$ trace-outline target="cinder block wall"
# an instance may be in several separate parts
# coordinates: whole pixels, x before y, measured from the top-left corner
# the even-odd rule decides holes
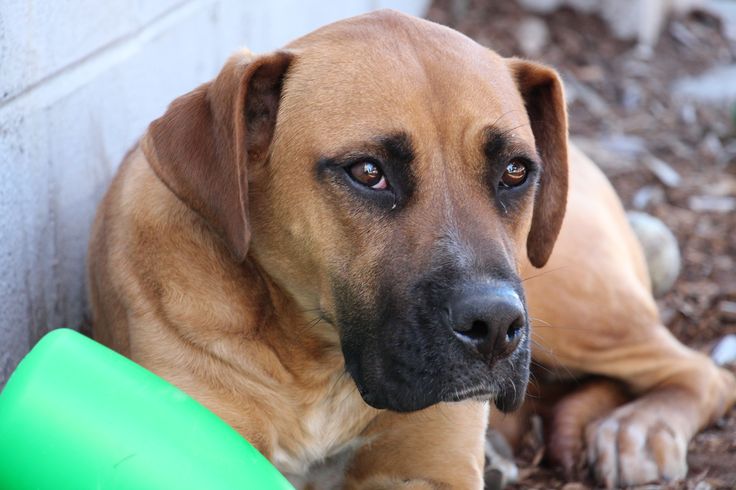
[[[85,322],[87,308],[84,285],[84,263],[89,230],[94,210],[122,157],[151,120],[161,114],[170,100],[214,76],[228,55],[242,45],[257,51],[268,51],[323,24],[377,8],[391,7],[421,16],[428,0],[249,0],[105,0],[61,0],[55,1],[1,0],[0,5],[0,388],[22,357],[48,329],[64,326],[77,328]]]

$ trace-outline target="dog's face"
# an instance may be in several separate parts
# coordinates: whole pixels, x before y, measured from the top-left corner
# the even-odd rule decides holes
[[[169,171],[167,160],[182,148],[165,148],[173,130],[164,122],[154,123],[151,130],[156,150],[152,165],[174,191],[214,225],[238,257],[249,256],[307,311],[313,311],[338,332],[347,367],[366,402],[375,407],[410,412],[441,401],[493,397],[501,409],[514,409],[524,398],[530,355],[528,321],[517,267],[523,253],[540,267],[548,257],[562,219],[566,193],[565,115],[559,81],[551,70],[516,60],[505,60],[454,31],[400,14],[381,12],[334,24],[294,42],[285,52],[230,64],[212,85],[203,89],[210,119],[202,123],[217,141],[200,142],[211,149],[201,158],[218,161],[230,178],[209,184],[204,196],[189,183],[192,172]],[[228,124],[218,123],[218,98],[226,99],[221,114]]]

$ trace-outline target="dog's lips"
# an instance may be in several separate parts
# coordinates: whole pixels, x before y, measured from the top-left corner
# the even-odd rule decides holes
[[[477,386],[479,387],[466,388],[452,392],[446,401],[452,402],[456,402],[468,399],[471,399],[479,401],[487,401],[496,397],[496,391],[486,386]]]
[[[380,354],[371,355],[369,351],[357,352],[354,356],[344,350],[347,370],[354,380],[363,400],[372,407],[400,412],[416,411],[441,402],[457,402],[470,399],[478,401],[493,401],[499,409],[505,412],[515,410],[523,403],[528,377],[528,352],[520,353],[513,362],[496,363],[492,366],[463,346],[461,358],[444,359],[445,365],[407,365],[403,360],[385,356],[385,345]],[[432,369],[432,375],[414,375],[424,369]],[[522,349],[528,350],[525,345]]]

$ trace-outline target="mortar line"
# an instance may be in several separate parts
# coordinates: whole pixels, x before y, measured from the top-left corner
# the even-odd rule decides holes
[[[143,25],[120,37],[111,41],[79,59],[48,75],[0,103],[0,119],[18,107],[26,106],[32,109],[44,108],[89,83],[108,69],[133,56],[150,41],[166,31],[181,20],[185,19],[215,2],[215,0],[184,0],[167,11],[160,14]]]

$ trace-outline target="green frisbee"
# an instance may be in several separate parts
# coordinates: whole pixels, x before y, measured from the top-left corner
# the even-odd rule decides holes
[[[254,448],[232,428],[182,391],[133,362],[72,330],[60,329],[47,334],[22,361],[0,395],[0,488],[14,490],[110,489],[121,490],[187,490],[294,489],[287,480]]]

